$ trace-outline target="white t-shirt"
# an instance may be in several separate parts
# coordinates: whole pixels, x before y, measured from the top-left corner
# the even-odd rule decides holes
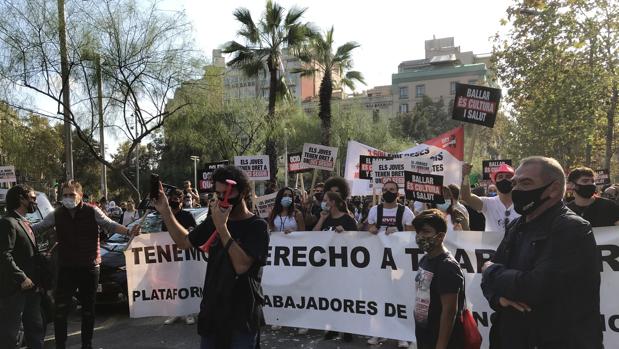
[[[505,224],[506,218],[508,223],[509,223],[521,216],[514,210],[513,204],[507,209],[500,200],[499,196],[494,197],[479,197],[482,201],[483,205],[481,212],[485,217],[486,221],[485,226],[485,231],[490,231],[504,233],[505,229]]]
[[[273,231],[276,232],[282,232],[288,229],[291,231],[297,231],[298,229],[298,225],[294,216],[283,216],[279,215],[274,217],[274,221],[273,223],[274,227]]]
[[[397,228],[397,206],[391,209],[383,208],[383,212],[382,223],[379,229],[378,233],[385,232],[386,228],[392,226]],[[407,207],[405,207],[402,219],[402,226],[411,225],[414,218],[413,212]],[[368,224],[377,224],[377,209],[378,205],[371,207],[368,216]]]
[[[122,221],[122,225],[126,226],[140,218],[139,214],[137,210],[132,211],[134,212],[126,211],[123,214]]]

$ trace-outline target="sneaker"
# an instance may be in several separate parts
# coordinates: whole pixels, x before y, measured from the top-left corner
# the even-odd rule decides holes
[[[282,327],[283,326],[273,325],[271,327],[272,330],[280,330]]]
[[[375,345],[379,344],[379,338],[377,337],[372,337],[367,340],[367,344],[371,345]]]
[[[327,331],[324,336],[324,340],[330,340],[334,339],[338,336],[338,332],[332,331]]]
[[[409,348],[409,343],[406,341],[398,341],[398,348]]]
[[[309,329],[305,328],[299,328],[298,330],[298,334],[301,335],[306,335],[308,333]]]
[[[179,317],[171,317],[167,318],[164,322],[165,325],[169,325],[174,323],[178,318]]]
[[[349,333],[344,333],[342,337],[343,341],[346,342],[352,342],[353,340],[353,335]]]
[[[190,316],[185,317],[185,322],[187,325],[191,325],[195,324],[195,319],[192,315],[188,315]]]

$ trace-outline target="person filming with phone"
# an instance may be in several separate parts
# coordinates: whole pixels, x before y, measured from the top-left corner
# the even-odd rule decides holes
[[[222,348],[254,348],[258,346],[260,329],[265,323],[262,309],[264,302],[261,284],[262,267],[266,264],[269,241],[267,222],[252,213],[246,204],[250,190],[249,180],[245,173],[234,165],[216,169],[212,176],[217,199],[210,207],[211,215],[190,233],[175,219],[162,185],[154,200],[154,206],[161,215],[171,237],[180,249],[199,248],[203,250],[208,249],[209,257],[204,286],[204,296],[201,303],[198,319],[198,333],[201,337],[201,349]]]

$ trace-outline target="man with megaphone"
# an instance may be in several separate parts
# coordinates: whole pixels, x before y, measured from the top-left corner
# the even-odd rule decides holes
[[[201,337],[201,348],[226,348],[254,348],[258,345],[260,328],[265,324],[262,308],[264,301],[261,284],[262,267],[266,264],[269,240],[267,223],[249,210],[246,203],[250,192],[250,184],[245,172],[234,166],[226,166],[215,171],[212,176],[217,199],[210,207],[211,215],[190,233],[177,222],[169,206],[167,198],[161,184],[158,196],[154,201],[154,207],[159,211],[171,237],[180,249],[199,248],[208,253],[209,257],[204,286],[204,294],[198,318],[198,332]]]

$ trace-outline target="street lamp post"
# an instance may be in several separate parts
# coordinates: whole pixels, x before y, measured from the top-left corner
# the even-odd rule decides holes
[[[194,164],[194,188],[198,189],[197,178],[197,161],[201,158],[198,156],[191,156],[190,159],[193,160]]]

